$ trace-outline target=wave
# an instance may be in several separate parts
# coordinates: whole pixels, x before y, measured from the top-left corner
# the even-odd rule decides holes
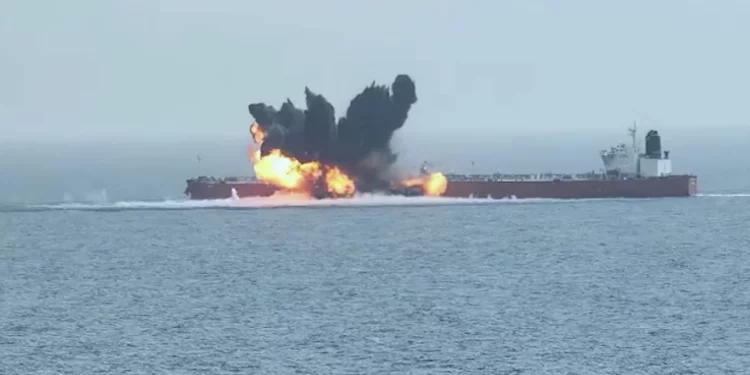
[[[299,195],[284,194],[267,197],[237,198],[210,200],[190,200],[186,199],[153,201],[130,201],[102,202],[93,203],[89,202],[68,202],[53,204],[45,204],[25,206],[28,210],[96,210],[100,211],[123,210],[179,210],[202,209],[249,209],[295,207],[371,207],[394,206],[465,205],[510,203],[561,202],[565,200],[547,199],[526,199],[506,198],[502,199],[480,198],[465,198],[431,197],[420,196],[416,197],[378,195],[374,194],[362,194],[352,198],[315,200]]]
[[[750,193],[720,193],[722,194],[714,193],[707,193],[705,194],[698,194],[695,196],[700,197],[750,197]]]
[[[192,200],[185,198],[157,200],[109,201],[106,190],[95,194],[87,194],[83,200],[74,201],[71,195],[65,193],[63,202],[58,203],[0,206],[0,211],[78,210],[85,211],[158,210],[224,209],[250,209],[296,207],[376,207],[399,206],[431,206],[524,203],[572,203],[610,201],[632,201],[634,198],[593,198],[571,199],[530,198],[519,199],[513,196],[499,199],[490,197],[474,198],[439,197],[419,196],[409,197],[405,196],[374,194],[360,194],[351,198],[315,200],[301,194],[280,192],[268,197],[251,197],[239,198],[233,190],[233,196],[227,199],[205,200]],[[716,196],[750,196],[750,194],[698,194],[705,197]],[[652,198],[640,198],[648,200]]]

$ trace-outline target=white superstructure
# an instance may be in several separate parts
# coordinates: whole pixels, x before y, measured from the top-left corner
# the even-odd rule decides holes
[[[655,140],[658,145],[656,150],[649,150],[645,153],[641,153],[637,143],[637,138],[636,136],[637,128],[634,123],[632,128],[628,128],[628,133],[632,139],[632,145],[628,145],[621,143],[606,150],[601,151],[600,155],[604,164],[607,175],[614,175],[624,177],[658,177],[667,176],[672,173],[672,168],[671,161],[668,157],[668,151],[665,151],[662,156],[661,149],[660,140]],[[653,132],[657,139],[659,133]]]
[[[658,159],[643,157],[642,156],[639,160],[640,176],[645,177],[658,177],[667,176],[671,174],[671,160],[662,158]]]
[[[628,176],[636,176],[638,173],[638,163],[639,151],[636,140],[636,126],[635,125],[627,130],[632,139],[632,145],[629,146],[624,143],[617,144],[609,149],[601,151],[600,155],[605,166],[605,171],[609,174]]]

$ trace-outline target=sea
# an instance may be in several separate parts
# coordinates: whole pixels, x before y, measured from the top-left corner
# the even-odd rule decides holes
[[[626,374],[742,374],[750,369],[750,191],[713,191],[691,198],[562,200],[410,198],[362,196],[349,200],[312,202],[289,198],[204,201],[166,200],[102,200],[94,202],[10,203],[0,206],[0,374]]]
[[[158,143],[98,140],[95,144],[66,142],[0,143],[0,375],[60,374],[745,374],[750,365],[750,179],[741,166],[749,132],[700,132],[695,141],[675,139],[684,132],[669,132],[675,173],[697,173],[699,196],[688,198],[548,200],[359,196],[353,199],[312,201],[291,197],[189,201],[184,200],[185,179],[197,175],[243,175],[249,171],[246,140]],[[427,158],[440,171],[493,172],[495,166],[508,173],[587,171],[600,167],[596,148],[618,138],[620,128],[595,136],[493,138],[489,147],[402,147],[398,163],[418,167]]]

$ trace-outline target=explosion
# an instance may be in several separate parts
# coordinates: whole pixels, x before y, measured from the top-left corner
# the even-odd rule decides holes
[[[357,192],[391,192],[395,189],[419,187],[424,195],[439,196],[445,192],[448,180],[440,173],[426,174],[393,182],[393,167],[398,156],[390,149],[390,141],[394,132],[405,124],[409,109],[417,100],[414,82],[406,75],[398,75],[391,87],[392,95],[388,87],[372,84],[352,100],[346,114],[336,122],[333,106],[322,96],[305,88],[307,110],[297,109],[288,98],[279,111],[262,103],[249,104],[248,108],[255,121],[249,128],[254,142],[258,147],[250,156],[257,178],[281,189],[305,193],[316,198],[331,197],[351,197]]]
[[[262,156],[260,150],[254,151],[251,156],[256,177],[260,180],[286,190],[306,192],[315,192],[316,185],[323,175],[327,196],[334,197],[351,197],[356,193],[355,182],[337,167],[333,166],[325,166],[316,161],[301,163],[296,159],[284,156],[280,149],[273,149],[269,154]],[[265,136],[255,122],[250,129],[256,143],[261,143]]]
[[[420,177],[414,177],[401,182],[402,186],[409,188],[418,186],[421,187],[425,195],[432,196],[439,196],[443,194],[447,187],[447,178],[441,173],[438,172],[430,174],[424,175]]]
[[[255,122],[251,125],[250,129],[250,133],[252,134],[254,142],[257,144],[259,144],[263,142],[265,138],[265,134],[264,132],[260,130],[259,125]]]

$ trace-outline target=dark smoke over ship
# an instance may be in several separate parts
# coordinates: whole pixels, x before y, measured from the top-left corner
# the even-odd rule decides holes
[[[605,169],[581,174],[534,174],[506,175],[497,173],[492,175],[428,173],[425,169],[418,176],[400,176],[393,167],[398,157],[389,146],[394,132],[404,126],[410,109],[417,100],[415,84],[408,75],[398,75],[390,87],[373,84],[352,99],[345,115],[337,120],[333,106],[321,95],[305,88],[306,110],[299,109],[288,99],[278,110],[263,103],[249,104],[249,112],[256,119],[249,129],[257,146],[250,156],[256,176],[251,180],[198,178],[189,180],[185,193],[193,199],[270,196],[280,192],[301,192],[312,198],[348,198],[360,193],[376,193],[457,197],[520,198],[556,198],[560,199],[633,197],[672,197],[693,196],[697,194],[697,178],[693,175],[672,173],[672,162],[669,151],[661,150],[661,137],[654,129],[646,135],[646,153],[641,152],[637,141],[635,124],[629,130],[632,140],[632,147],[623,143],[599,153]]]
[[[288,98],[278,109],[263,103],[251,103],[248,108],[262,135],[260,153],[263,157],[276,150],[288,158],[294,159],[302,163],[319,163],[326,168],[336,167],[355,182],[357,192],[369,192],[386,190],[392,187],[391,168],[398,158],[389,145],[394,132],[404,126],[412,105],[417,102],[415,83],[408,75],[398,75],[390,87],[373,83],[352,99],[345,115],[337,119],[334,107],[322,96],[305,87],[306,109],[297,108]],[[324,183],[320,174],[314,183]]]

